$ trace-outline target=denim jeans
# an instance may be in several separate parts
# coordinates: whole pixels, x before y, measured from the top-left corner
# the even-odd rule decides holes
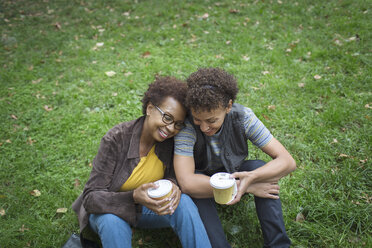
[[[206,231],[198,213],[198,211],[195,205],[189,196],[182,194],[179,204],[173,215],[158,215],[144,206],[142,208],[142,214],[137,224],[136,228],[160,228],[171,227],[178,236],[184,248],[207,248],[211,247]],[[119,247],[127,248],[131,247],[132,231],[131,227],[127,222],[115,215],[111,214],[91,214],[89,218],[90,228],[99,235],[104,248]]]
[[[280,248],[286,248],[290,246],[291,242],[286,233],[283,219],[281,203],[280,199],[276,200],[267,198],[261,198],[254,196],[257,215],[260,222],[261,228],[263,234],[264,242],[263,247]],[[206,198],[204,199],[192,199],[198,208],[200,216],[203,222],[213,248],[227,248],[231,247],[228,243],[221,223],[217,213],[216,204],[213,198]],[[251,171],[263,166],[266,162],[259,160],[246,160],[242,165],[238,171]]]

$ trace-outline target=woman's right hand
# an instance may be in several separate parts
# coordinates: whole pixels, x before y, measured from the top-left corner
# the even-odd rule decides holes
[[[150,188],[156,188],[159,186],[154,183],[148,183],[142,185],[133,191],[133,198],[135,202],[136,203],[140,204],[146,207],[154,212],[159,215],[164,215],[171,214],[171,209],[170,211],[166,204],[165,203],[170,199],[155,200],[148,196],[147,191]],[[166,206],[161,206],[164,205]]]

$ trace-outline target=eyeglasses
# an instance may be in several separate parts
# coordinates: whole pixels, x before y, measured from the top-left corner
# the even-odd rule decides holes
[[[172,116],[168,114],[167,114],[157,106],[155,105],[154,105],[157,110],[162,114],[162,120],[165,124],[169,125],[174,123],[174,128],[178,130],[180,130],[184,128],[185,126],[184,122],[179,121],[175,122]]]

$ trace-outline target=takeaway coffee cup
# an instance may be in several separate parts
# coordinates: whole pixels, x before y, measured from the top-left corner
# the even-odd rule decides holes
[[[230,174],[228,173],[215,173],[210,179],[210,184],[212,187],[215,201],[220,204],[226,204],[233,200],[236,195],[237,191],[237,186],[236,182],[234,178],[230,178]]]
[[[154,183],[159,186],[156,188],[149,188],[147,192],[147,193],[149,196],[150,197],[157,200],[161,200],[166,198],[170,196],[172,192],[172,185],[171,181],[164,179],[162,179],[155,182]],[[165,205],[169,202],[167,202],[162,205]]]

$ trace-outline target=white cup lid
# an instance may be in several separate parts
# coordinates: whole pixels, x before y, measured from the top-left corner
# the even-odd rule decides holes
[[[152,198],[158,198],[163,196],[167,194],[171,191],[172,187],[172,183],[168,180],[164,179],[162,179],[155,182],[154,183],[160,187],[156,188],[151,188],[147,190],[148,195]]]
[[[220,189],[225,189],[229,188],[233,186],[235,182],[235,180],[234,178],[230,178],[230,174],[228,173],[215,173],[210,179],[210,183],[213,188]]]

